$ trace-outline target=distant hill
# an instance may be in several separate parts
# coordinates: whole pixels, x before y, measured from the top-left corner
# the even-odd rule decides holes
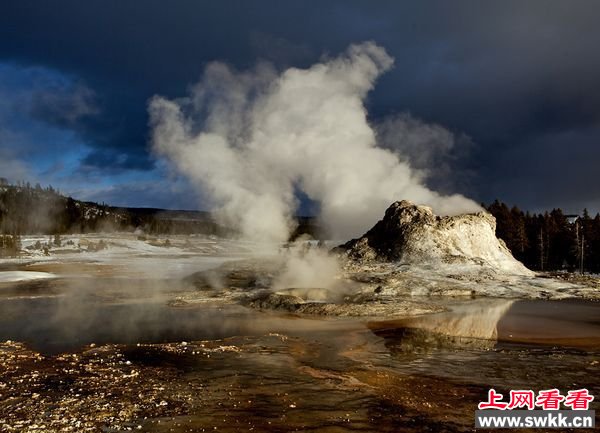
[[[105,231],[130,231],[139,230],[149,234],[190,234],[194,233],[211,234],[226,236],[234,232],[215,221],[210,213],[205,211],[169,210],[154,208],[117,207],[93,202],[81,201],[63,195],[50,186],[45,188],[38,185],[32,186],[28,183],[12,185],[0,178],[0,234],[50,234],[83,233]],[[318,231],[314,217],[298,217],[298,226],[292,236],[294,238],[302,234],[315,235]]]
[[[190,233],[225,234],[228,230],[218,225],[208,212],[199,211],[169,210],[150,208],[137,208],[117,207],[91,202],[82,201],[62,195],[51,187],[42,188],[39,184],[35,186],[27,184],[10,185],[5,182],[0,182],[0,233],[9,234],[44,234],[83,233],[100,231],[133,230],[140,229],[147,233],[159,233],[182,234]]]

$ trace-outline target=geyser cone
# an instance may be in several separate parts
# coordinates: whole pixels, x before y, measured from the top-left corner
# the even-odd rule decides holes
[[[348,242],[341,247],[351,259],[361,262],[375,261],[394,262],[410,265],[454,266],[465,272],[471,270],[484,268],[495,273],[504,273],[528,276],[534,275],[524,265],[515,259],[502,240],[498,239],[495,234],[496,222],[494,217],[486,212],[441,217],[434,214],[431,208],[424,206],[418,206],[406,200],[393,203],[386,211],[383,219],[361,237]]]

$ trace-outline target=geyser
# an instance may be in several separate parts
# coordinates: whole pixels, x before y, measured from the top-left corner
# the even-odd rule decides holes
[[[307,69],[290,68],[279,73],[270,65],[260,64],[249,72],[237,72],[219,61],[208,65],[200,82],[192,87],[189,96],[172,101],[156,95],[150,102],[149,109],[153,132],[152,141],[154,152],[167,158],[199,187],[224,223],[239,230],[245,239],[264,242],[281,242],[288,239],[298,204],[295,192],[299,190],[319,204],[321,222],[335,238],[349,238],[364,232],[392,202],[402,198],[429,205],[442,215],[478,211],[480,206],[460,195],[443,196],[427,188],[420,172],[412,169],[402,155],[377,145],[375,132],[368,123],[364,100],[379,76],[393,66],[393,60],[383,48],[370,41],[351,46],[338,57],[326,59]]]

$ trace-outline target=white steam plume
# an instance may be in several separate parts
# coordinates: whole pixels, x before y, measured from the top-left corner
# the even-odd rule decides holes
[[[270,65],[260,64],[252,72],[238,73],[221,63],[213,63],[208,66],[201,81],[192,88],[189,97],[172,101],[158,96],[152,99],[149,108],[153,130],[153,150],[171,160],[211,198],[214,206],[226,223],[239,229],[246,239],[277,242],[286,240],[293,225],[293,216],[298,205],[295,195],[296,187],[320,205],[322,222],[337,239],[360,235],[373,224],[393,201],[404,199],[431,206],[440,214],[450,214],[479,210],[474,202],[460,195],[443,196],[425,187],[419,174],[394,152],[377,146],[375,133],[368,122],[364,101],[379,75],[392,67],[393,60],[384,49],[371,42],[350,46],[344,54],[318,63],[307,69],[290,68],[278,75]]]

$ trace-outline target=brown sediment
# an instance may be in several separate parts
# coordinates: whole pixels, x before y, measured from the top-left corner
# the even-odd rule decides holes
[[[386,372],[351,369],[344,372],[305,365],[300,361],[316,348],[309,342],[272,336],[258,341],[239,339],[208,342],[150,345],[89,347],[80,352],[45,357],[17,343],[0,344],[0,424],[4,431],[80,432],[85,431],[188,431],[217,430],[231,432],[249,429],[268,431],[306,430],[339,432],[360,431],[418,431],[425,426],[445,426],[446,431],[466,431],[470,429],[471,404],[478,394],[470,389],[448,385],[429,379],[409,378]]]
[[[0,283],[0,299],[5,299],[19,297],[27,297],[32,298],[38,296],[42,296],[46,297],[53,296],[57,296],[64,292],[64,281],[55,279],[40,279],[36,280],[29,280],[14,282],[10,282]]]
[[[24,265],[21,269],[28,271],[45,272],[63,275],[79,275],[84,274],[90,276],[114,276],[121,267],[113,264],[109,264],[89,262],[73,262],[47,263],[39,262],[41,263],[36,263]]]
[[[482,395],[483,388],[479,386],[466,385],[432,377],[402,375],[384,371],[359,371],[354,373],[356,379],[377,389],[381,398],[401,407],[412,416],[426,416],[431,424],[438,423],[442,424],[447,423],[457,428],[460,426],[465,427],[473,422],[473,411]]]

